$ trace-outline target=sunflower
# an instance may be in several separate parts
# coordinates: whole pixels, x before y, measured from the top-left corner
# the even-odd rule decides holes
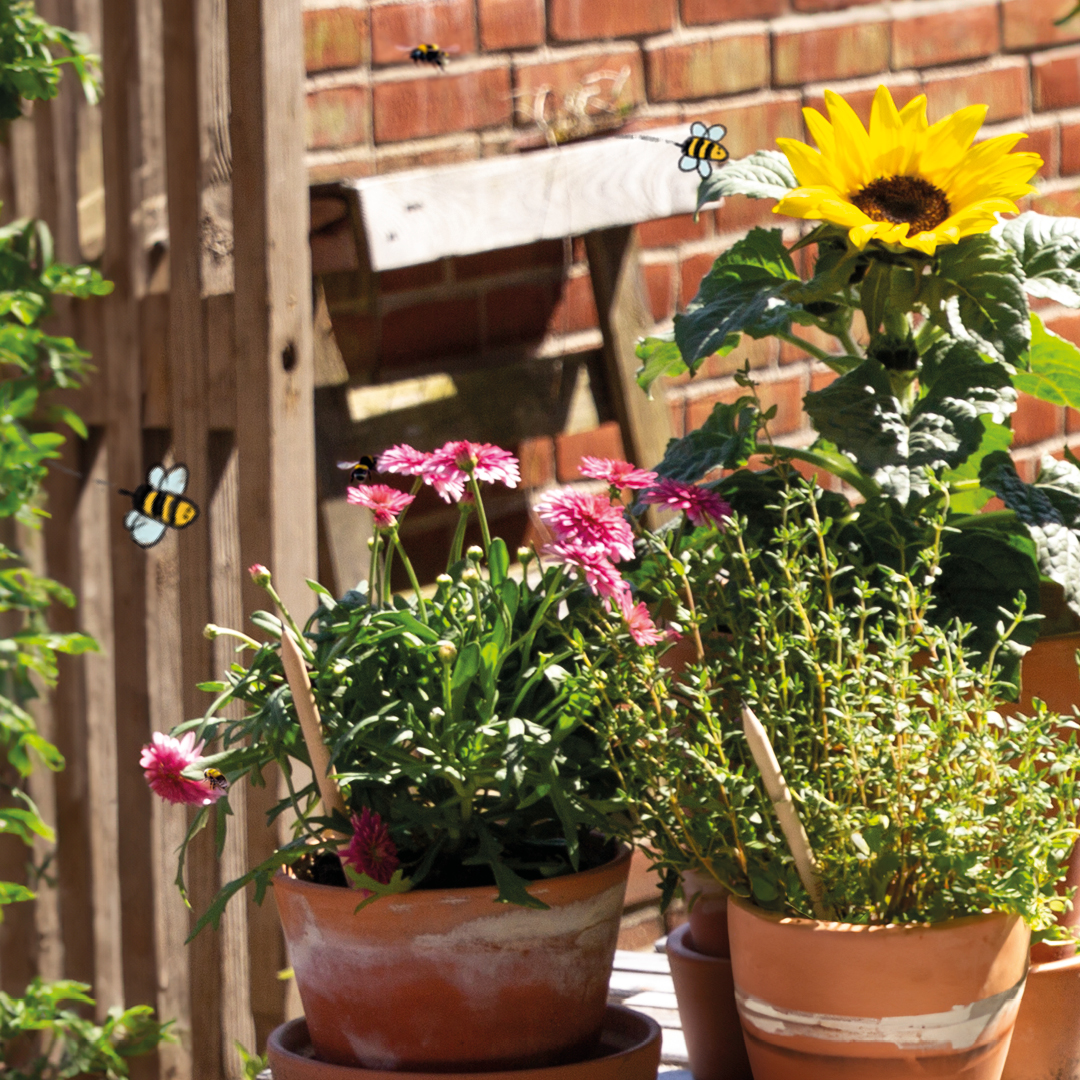
[[[872,239],[907,247],[932,255],[940,244],[955,243],[964,236],[986,231],[996,223],[996,212],[1017,212],[1015,200],[1036,190],[1027,183],[1043,162],[1036,153],[1008,153],[1024,134],[1004,134],[971,146],[986,114],[987,105],[971,105],[931,125],[926,122],[926,95],[920,95],[898,111],[887,88],[882,84],[875,93],[868,132],[851,108],[836,92],[824,91],[830,121],[810,107],[802,110],[818,151],[794,139],[777,139],[799,182],[774,208],[775,213],[830,222],[848,228],[851,241],[861,250]]]

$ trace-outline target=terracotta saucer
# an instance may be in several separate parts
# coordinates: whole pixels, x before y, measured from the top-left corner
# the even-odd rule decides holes
[[[661,1028],[654,1020],[624,1007],[608,1005],[600,1045],[595,1055],[586,1061],[549,1067],[506,1071],[457,1073],[405,1072],[366,1069],[324,1063],[313,1059],[306,1023],[303,1018],[288,1022],[274,1030],[269,1037],[267,1051],[273,1080],[656,1080],[661,1052]]]

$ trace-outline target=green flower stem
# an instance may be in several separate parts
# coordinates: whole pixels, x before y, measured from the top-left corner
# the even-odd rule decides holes
[[[299,647],[304,656],[309,662],[314,663],[315,656],[308,642],[274,588],[271,582],[267,582],[263,587],[281,612],[288,626],[292,631]]]
[[[852,462],[849,467],[844,467],[838,459],[841,455],[823,456],[809,449],[786,447],[774,447],[759,443],[755,449],[756,453],[766,454],[780,452],[786,458],[794,458],[810,463],[836,476],[859,492],[865,498],[871,498],[880,494],[880,486],[869,477],[861,473]]]
[[[462,503],[459,507],[459,518],[450,547],[447,568],[460,561],[462,557],[464,538],[468,520],[471,510],[470,504]]]
[[[373,598],[374,603],[381,606],[388,601],[383,595],[383,587],[384,575],[380,574],[379,554],[381,545],[381,531],[376,528],[372,541],[369,574],[369,598]]]
[[[476,505],[485,555],[487,555],[491,543],[491,539],[478,481],[476,479],[474,474],[470,470],[469,477],[469,483]]]
[[[417,597],[421,619],[426,625],[427,621],[426,605],[413,567],[398,536],[397,526],[391,526],[388,534],[393,548],[399,552],[411,584]],[[387,587],[389,590],[389,579],[387,575]]]
[[[817,359],[832,366],[829,354],[814,344],[787,331],[777,330],[774,336],[793,345],[802,350],[809,353]]]
[[[385,579],[388,584],[390,582],[395,548],[391,546],[387,553],[387,557],[385,571]],[[411,496],[415,497],[423,484],[423,477],[417,477],[410,492]],[[406,506],[397,517],[397,527],[399,531],[410,506]],[[389,600],[389,585],[387,585],[387,603]]]
[[[261,644],[242,632],[226,628],[213,626],[213,634],[211,639],[222,636],[228,636],[233,637],[239,640],[243,643],[242,647],[257,650],[261,648]],[[212,624],[208,624],[207,630],[209,630]],[[210,637],[212,635],[208,634],[206,636]],[[236,651],[240,651],[239,647]]]
[[[850,331],[850,327],[842,329],[835,335],[844,347],[848,355],[861,358],[864,355],[858,345],[851,336]]]

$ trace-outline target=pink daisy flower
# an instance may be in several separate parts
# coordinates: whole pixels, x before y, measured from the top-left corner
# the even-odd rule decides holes
[[[639,602],[634,606],[628,590],[617,594],[617,605],[626,622],[628,630],[635,643],[640,646],[652,645],[664,639],[665,634],[656,627],[651,618],[645,602]]]
[[[418,476],[422,475],[424,467],[431,455],[417,450],[405,444],[399,444],[383,452],[377,460],[377,471],[381,473],[391,473],[410,476]]]
[[[248,571],[251,578],[256,585],[264,586],[271,581],[271,574],[268,568],[261,564],[253,564]]]
[[[557,542],[595,549],[612,561],[628,560],[634,557],[633,533],[620,505],[612,503],[607,495],[593,494],[573,489],[564,489],[546,496],[535,507],[538,516],[552,531]]]
[[[479,444],[466,441],[454,441],[433,452],[424,467],[423,474],[425,481],[433,486],[445,501],[460,501],[471,470],[477,481],[502,483],[511,488],[516,487],[520,479],[518,459],[508,452],[491,444]]]
[[[205,742],[195,743],[195,734],[189,731],[179,740],[162,732],[154,732],[152,743],[143,748],[140,759],[140,764],[149,785],[158,796],[169,802],[179,804],[210,805],[220,798],[224,791],[212,787],[204,781],[198,781],[182,776],[183,771],[194,765],[199,759]]]
[[[696,526],[704,525],[708,518],[721,527],[732,512],[730,505],[713,492],[701,487],[664,478],[654,489],[645,493],[641,498],[644,503],[684,512],[689,520]]]
[[[630,588],[617,569],[602,551],[594,547],[588,547],[574,543],[548,545],[543,551],[566,567],[577,571],[585,580],[593,594],[603,597],[617,597]]]
[[[399,514],[414,501],[414,496],[400,491],[387,485],[375,484],[347,488],[347,500],[350,504],[362,506],[372,511],[376,526],[383,528],[394,525]]]
[[[381,884],[388,884],[400,864],[396,847],[385,824],[377,813],[364,806],[360,815],[352,814],[351,821],[353,835],[347,847],[340,855],[343,863],[350,865],[356,872],[364,874]],[[370,895],[370,890],[359,890],[366,895]]]
[[[610,485],[621,489],[644,490],[654,485],[658,477],[657,473],[637,468],[630,463],[621,460],[583,456],[579,463],[579,471],[587,477],[604,481]]]

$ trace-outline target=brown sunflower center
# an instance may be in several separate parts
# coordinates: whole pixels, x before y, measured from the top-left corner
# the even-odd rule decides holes
[[[921,232],[933,230],[950,216],[951,210],[948,200],[943,192],[925,179],[915,176],[893,176],[876,179],[851,197],[851,202],[872,220],[898,224],[907,222],[910,226],[908,235],[913,237]]]

